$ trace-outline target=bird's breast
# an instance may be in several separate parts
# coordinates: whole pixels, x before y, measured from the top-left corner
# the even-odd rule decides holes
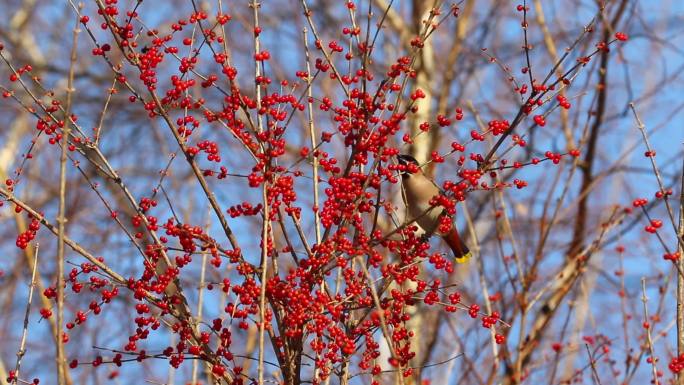
[[[419,180],[412,178],[404,182],[408,207],[409,220],[414,220],[426,233],[431,234],[436,231],[439,224],[439,218],[442,211],[442,207],[432,207],[429,203],[432,198],[439,194],[439,190],[428,180],[424,178],[427,183],[423,183]]]

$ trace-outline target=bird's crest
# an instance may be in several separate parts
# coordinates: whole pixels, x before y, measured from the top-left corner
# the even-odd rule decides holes
[[[407,154],[401,154],[397,156],[397,160],[400,166],[401,165],[405,167],[400,173],[403,179],[408,178],[412,174],[413,174],[420,170],[418,161],[412,156]]]
[[[407,154],[401,154],[397,156],[397,158],[399,164],[406,165],[410,163],[412,163],[416,165],[417,166],[418,165],[418,161],[412,156]]]

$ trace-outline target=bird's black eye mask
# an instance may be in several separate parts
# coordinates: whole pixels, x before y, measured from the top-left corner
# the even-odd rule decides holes
[[[413,156],[406,154],[401,154],[396,157],[399,165],[403,166],[400,173],[401,177],[406,177],[412,174],[417,172],[419,168],[419,164],[417,160]]]

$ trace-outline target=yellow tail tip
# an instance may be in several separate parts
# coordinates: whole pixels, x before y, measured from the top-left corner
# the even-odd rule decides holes
[[[471,252],[469,252],[459,257],[455,258],[455,261],[460,264],[465,263],[466,263],[470,260],[472,256]]]

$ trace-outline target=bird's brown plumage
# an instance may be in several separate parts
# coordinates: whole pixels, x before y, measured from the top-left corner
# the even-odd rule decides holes
[[[449,232],[443,233],[439,231],[439,224],[441,215],[446,215],[441,208],[431,206],[429,202],[434,197],[440,194],[440,190],[418,167],[417,171],[412,173],[408,171],[402,173],[402,185],[406,195],[409,219],[415,220],[418,225],[425,231],[425,234],[429,236],[436,233],[442,237],[451,249],[457,262],[461,263],[466,261],[471,255],[469,250],[460,237],[456,227],[452,226]],[[411,163],[418,165],[416,160],[412,157],[407,155],[400,155],[398,158],[400,163],[407,165]]]

